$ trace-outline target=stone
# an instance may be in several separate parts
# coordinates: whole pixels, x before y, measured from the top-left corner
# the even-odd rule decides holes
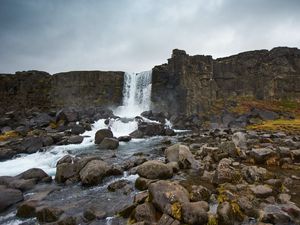
[[[68,179],[73,178],[73,177],[78,175],[78,172],[76,167],[75,164],[70,163],[66,163],[62,162],[60,164],[59,162],[56,168],[55,181],[58,183],[65,183]]]
[[[194,168],[194,169],[198,168],[198,164],[193,155],[187,146],[179,144],[176,144],[169,147],[165,150],[165,156],[168,162],[177,162],[181,169],[182,168]]]
[[[9,187],[16,189],[18,189],[22,191],[22,192],[27,191],[31,189],[35,186],[37,182],[36,179],[16,179],[12,180],[9,184]]]
[[[141,191],[147,190],[149,185],[152,183],[157,181],[158,180],[153,180],[144,178],[142,177],[138,177],[135,182],[135,188]]]
[[[116,181],[108,185],[107,189],[110,191],[114,192],[125,187],[126,185],[130,184],[130,181],[126,180],[119,180],[117,181]]]
[[[23,200],[23,195],[21,191],[16,189],[6,188],[2,186],[0,186],[0,212],[4,212],[7,208],[14,204],[19,202]]]
[[[29,169],[16,176],[16,178],[21,179],[26,179],[24,180],[30,179],[34,179],[38,182],[48,178],[49,176],[48,174],[41,169],[39,168],[32,168],[30,169]]]
[[[95,144],[100,144],[103,140],[105,138],[113,138],[113,133],[108,129],[100,129],[102,130],[98,130],[95,135]]]
[[[105,137],[102,141],[99,146],[100,149],[108,149],[113,150],[118,148],[119,144],[119,143],[118,139],[114,138],[109,138]]]
[[[189,194],[187,190],[176,182],[160,180],[154,183],[151,183],[148,188],[149,192],[150,198],[156,209],[158,209],[160,212],[165,213],[177,219],[180,218],[181,204],[188,202],[189,202]]]
[[[27,137],[20,143],[19,150],[21,152],[30,153],[28,154],[34,153],[41,150],[43,146],[43,138],[41,137],[30,136],[32,137]]]
[[[150,224],[155,222],[156,220],[156,212],[154,206],[150,203],[146,202],[142,204],[137,206],[135,209],[135,213],[134,217],[138,222],[143,221]]]
[[[293,161],[298,162],[300,162],[300,149],[296,149],[298,150],[291,150],[290,153],[291,151],[291,156],[293,160]]]
[[[117,138],[119,139],[118,140],[121,142],[128,142],[133,138],[130,136],[121,136]]]
[[[200,202],[193,202],[183,203],[182,206],[182,219],[184,223],[193,225],[206,224],[207,224],[208,220],[208,214],[207,212],[209,208],[208,205],[208,203],[203,201],[198,201]]]
[[[54,142],[54,141],[52,137],[50,136],[43,136],[42,138],[43,146],[46,147],[44,146],[49,146],[55,143]]]
[[[145,192],[140,192],[135,195],[134,198],[134,203],[141,204],[145,202],[148,196],[148,191],[143,191]]]
[[[241,172],[244,179],[245,180],[249,183],[252,184],[256,182],[262,182],[266,176],[267,174],[267,170],[265,168],[254,166],[244,166],[246,167],[242,168]]]
[[[208,189],[200,185],[198,186],[194,185],[193,184],[192,189],[189,196],[190,196],[190,201],[192,202],[205,201],[209,201],[211,193]]]
[[[92,160],[87,163],[80,172],[80,179],[83,185],[96,185],[100,183],[102,181],[103,177],[105,177],[110,169],[110,166],[105,162],[101,160]]]
[[[106,213],[100,209],[97,209],[97,207],[89,207],[89,208],[85,210],[83,215],[84,217],[85,218],[90,221],[97,219],[98,220],[102,219],[106,217]]]
[[[75,135],[78,135],[84,133],[85,131],[84,127],[83,127],[79,125],[75,124],[76,125],[71,126],[71,133]]]
[[[238,173],[236,173],[234,169],[231,166],[231,160],[230,160],[227,158],[223,158],[219,163],[217,167],[216,171],[213,178],[213,183],[218,184],[226,183],[226,182],[230,183],[234,181],[236,182],[236,180],[234,180],[238,178]]]
[[[272,195],[273,193],[273,192],[272,188],[266,185],[258,185],[250,187],[250,189],[253,193],[256,196],[260,198],[265,198]]]
[[[273,157],[277,154],[271,149],[267,148],[259,148],[255,149],[252,149],[250,153],[250,156],[254,158],[255,162],[261,164],[265,163],[266,161],[272,157]]]
[[[139,130],[136,130],[129,134],[130,137],[135,138],[143,138],[144,137],[144,133],[143,132]]]
[[[78,144],[82,143],[82,142],[84,138],[81,136],[75,135],[73,135],[67,138],[69,139],[67,140],[68,144]]]
[[[234,216],[232,208],[229,202],[225,201],[218,205],[217,209],[218,221],[220,224],[225,225],[233,225],[234,223]]]
[[[152,161],[148,161],[142,164],[137,168],[137,172],[139,175],[140,176],[149,179],[167,179],[172,177],[173,175],[173,169],[168,166],[160,161],[154,160],[150,160]]]
[[[63,212],[63,210],[55,207],[45,206],[41,206],[43,207],[38,207],[36,210],[36,216],[39,222],[42,223],[48,223],[57,221]]]
[[[246,196],[241,196],[237,199],[237,203],[242,211],[243,212],[248,216],[251,217],[257,218],[259,214],[258,209],[250,199]]]
[[[149,136],[163,135],[165,134],[165,130],[164,125],[159,123],[145,122],[140,122],[138,126],[138,130],[142,132],[144,135]]]
[[[18,208],[16,216],[22,218],[28,218],[35,217],[36,215],[36,209],[38,206],[39,205],[37,201],[32,200],[28,200],[23,202],[18,206]]]
[[[166,214],[163,214],[157,224],[158,225],[180,225],[180,221],[176,220],[170,216]]]

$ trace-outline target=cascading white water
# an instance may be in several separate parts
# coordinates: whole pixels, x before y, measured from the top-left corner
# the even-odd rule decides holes
[[[152,76],[152,70],[148,71],[137,73],[125,73],[124,77],[123,98],[123,105],[119,107],[115,110],[115,114],[121,117],[133,118],[139,115],[144,111],[149,110],[151,105],[151,98]]]

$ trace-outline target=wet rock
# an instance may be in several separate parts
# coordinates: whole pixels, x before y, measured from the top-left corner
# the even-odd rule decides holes
[[[74,135],[69,137],[68,138],[67,140],[68,144],[78,144],[82,143],[82,142],[84,138],[82,136]]]
[[[234,223],[234,216],[232,208],[229,202],[226,201],[218,205],[217,212],[218,217],[218,221],[223,225],[233,225]]]
[[[137,206],[134,202],[134,204],[130,204],[125,206],[120,210],[118,214],[123,217],[126,218],[130,217],[130,216],[136,207]]]
[[[178,219],[180,216],[181,208],[181,204],[188,202],[189,202],[189,194],[187,190],[176,182],[166,181],[161,180],[156,182],[149,185],[149,190],[150,200],[151,198],[154,205],[160,212],[165,213],[173,217]]]
[[[28,218],[35,217],[36,215],[36,208],[39,206],[38,201],[30,200],[26,200],[28,201],[25,201],[19,205],[16,216],[23,218]]]
[[[118,139],[114,138],[109,138],[105,137],[102,141],[99,146],[99,148],[104,149],[109,149],[113,150],[118,148],[119,144],[119,143]]]
[[[110,184],[107,189],[110,191],[114,192],[115,191],[119,189],[121,189],[125,187],[126,185],[130,184],[130,181],[126,180],[120,180],[116,181]]]
[[[208,216],[207,212],[209,208],[208,205],[208,203],[203,201],[199,201],[201,202],[194,202],[190,203],[190,202],[182,204],[182,219],[184,223],[194,225],[202,224],[206,224],[208,221]]]
[[[84,127],[83,127],[79,125],[75,124],[76,125],[71,126],[71,133],[75,135],[78,135],[84,133],[85,131]]]
[[[67,181],[69,179],[79,174],[76,168],[75,164],[71,163],[68,163],[62,162],[58,164],[56,168],[55,181],[58,183],[63,183]]]
[[[31,189],[36,185],[37,181],[34,179],[15,179],[9,183],[9,187],[16,189],[18,189],[22,191],[22,192],[27,191]]]
[[[54,222],[57,221],[63,212],[63,210],[58,208],[47,206],[43,206],[36,209],[36,216],[39,222],[44,223]]]
[[[142,132],[144,135],[149,136],[163,135],[165,134],[165,130],[164,125],[159,123],[141,122],[138,126],[138,130]]]
[[[34,153],[41,150],[43,146],[43,138],[41,137],[37,137],[31,136],[33,137],[27,137],[20,143],[19,150],[21,152],[30,153],[28,154]]]
[[[110,166],[105,162],[101,160],[93,160],[89,162],[88,162],[80,172],[80,177],[82,184],[87,185],[94,185],[98,184],[102,181],[103,177],[105,177],[110,169]]]
[[[16,178],[21,179],[26,179],[24,180],[30,179],[34,179],[38,182],[45,180],[49,180],[49,175],[41,169],[39,168],[31,168],[20,174],[16,176]]]
[[[198,164],[193,155],[190,151],[188,147],[188,146],[183,145],[179,144],[176,144],[169,147],[165,150],[165,156],[168,162],[177,162],[181,169],[182,168],[198,168]]]
[[[7,188],[3,186],[0,186],[0,212],[2,212],[6,210],[9,207],[14,204],[23,200],[23,195],[21,191],[16,189]]]
[[[49,146],[55,143],[54,142],[54,141],[52,137],[50,136],[43,136],[42,138],[43,146]]]
[[[142,192],[140,192],[135,195],[134,198],[134,203],[141,204],[145,202],[148,196],[148,192],[146,191]]]
[[[208,189],[200,185],[198,186],[193,185],[192,188],[191,192],[190,193],[190,198],[191,202],[205,201],[209,201],[211,193]]]
[[[6,160],[12,158],[15,154],[16,156],[17,152],[10,148],[4,147],[2,148],[0,148],[0,160]]]
[[[265,198],[272,195],[273,193],[273,192],[272,188],[266,185],[256,185],[258,186],[254,186],[250,187],[250,189],[253,193],[255,195],[258,197],[263,198]]]
[[[100,209],[97,209],[97,207],[89,207],[89,208],[85,210],[83,215],[84,217],[85,218],[90,221],[97,219],[98,220],[102,219],[106,217],[106,213]]]
[[[272,157],[273,157],[277,154],[271,149],[267,148],[259,148],[255,149],[252,149],[250,153],[250,156],[256,161],[254,162],[262,164],[264,163],[269,159]]]
[[[158,180],[153,180],[144,178],[142,177],[138,177],[135,182],[135,188],[141,191],[146,190],[147,190],[149,185],[152,183],[157,181]]]
[[[128,142],[133,138],[130,136],[121,136],[117,138],[119,139],[118,140],[121,142]]]
[[[150,224],[155,222],[156,220],[156,212],[154,206],[150,203],[146,202],[142,204],[137,206],[135,210],[135,214],[134,218],[139,222],[139,221],[143,221]]]
[[[144,163],[138,167],[137,172],[140,176],[149,179],[167,179],[172,177],[173,175],[173,170],[169,166],[165,164],[160,161],[155,160],[151,160]]]
[[[103,140],[105,138],[113,138],[113,133],[108,129],[100,129],[102,130],[98,130],[95,135],[95,144],[100,144]]]
[[[175,136],[176,134],[176,133],[173,129],[169,128],[166,128],[165,131],[165,135],[168,136]]]
[[[129,134],[131,136],[129,137],[136,138],[143,138],[144,137],[144,133],[143,132],[139,130],[136,130]]]

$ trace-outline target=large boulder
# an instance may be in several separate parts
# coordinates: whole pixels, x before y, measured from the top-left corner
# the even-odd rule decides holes
[[[63,210],[58,208],[47,206],[43,206],[36,209],[36,216],[39,222],[42,223],[48,223],[58,221],[60,217],[63,212]]]
[[[165,164],[160,161],[155,160],[151,160],[144,163],[138,167],[137,172],[140,176],[149,179],[167,179],[172,177],[173,175],[173,171],[171,167]]]
[[[238,181],[238,180],[235,179],[240,179],[241,177],[241,175],[239,173],[235,172],[234,168],[231,165],[232,161],[230,159],[226,158],[225,158],[221,160],[218,165],[215,173],[213,179],[213,183],[218,184],[222,184],[222,183]]]
[[[150,203],[146,202],[142,204],[137,206],[135,210],[135,216],[136,221],[141,222],[143,221],[150,224],[155,223],[156,219],[156,212],[154,206]]]
[[[92,160],[86,164],[80,172],[80,178],[83,185],[95,185],[99,184],[106,175],[108,175],[108,173],[111,167],[105,162],[101,160]]]
[[[209,208],[208,205],[208,203],[204,201],[201,201],[197,202],[191,202],[183,203],[182,206],[182,221],[186,224],[196,225],[203,224],[207,224],[208,220],[208,214],[207,212]]]
[[[21,191],[16,189],[7,188],[3,186],[0,186],[0,213],[4,211],[9,207],[14,204],[23,200],[23,195]]]
[[[100,149],[109,149],[113,150],[118,148],[119,144],[119,140],[115,138],[109,138],[105,137],[102,141],[99,146]]]
[[[103,140],[105,138],[113,138],[113,134],[111,130],[107,129],[100,129],[102,130],[98,130],[95,135],[95,144],[100,144]]]
[[[78,172],[75,164],[74,163],[70,163],[64,162],[66,163],[61,163],[57,164],[55,177],[55,181],[58,183],[63,183],[67,181],[69,179],[74,178],[72,177],[77,176]]]
[[[44,138],[40,137],[30,136],[32,137],[27,137],[20,143],[18,151],[20,152],[29,153],[34,153],[42,149],[43,145],[43,139]]]
[[[165,133],[165,129],[163,124],[157,123],[156,123],[143,122],[138,125],[138,130],[142,132],[144,135],[149,136],[164,135]]]
[[[177,162],[180,167],[183,168],[194,168],[194,169],[198,168],[198,164],[193,155],[189,149],[189,147],[181,144],[176,144],[169,147],[165,150],[165,155],[168,162]]]
[[[276,156],[276,152],[269,148],[255,148],[257,149],[252,149],[250,153],[250,156],[254,159],[256,163],[261,164],[265,163],[267,160],[275,156]]]
[[[24,180],[31,179],[35,179],[37,182],[45,180],[47,181],[48,180],[52,178],[46,173],[46,172],[39,168],[32,168],[30,169],[29,169],[16,176],[16,178],[21,179],[26,179]]]
[[[78,144],[82,143],[82,142],[84,138],[84,137],[77,135],[73,135],[69,137],[68,138],[67,140],[68,144]]]
[[[177,219],[181,219],[181,204],[189,202],[189,194],[187,190],[176,182],[168,181],[161,180],[156,182],[149,185],[149,190],[150,200],[151,198],[154,205],[160,212],[165,213]]]

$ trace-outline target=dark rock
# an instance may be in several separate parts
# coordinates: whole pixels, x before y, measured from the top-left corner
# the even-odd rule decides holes
[[[113,150],[118,148],[119,144],[119,143],[118,139],[114,138],[109,138],[105,137],[101,142],[99,146],[100,149],[109,149]]]
[[[38,182],[43,180],[49,177],[50,176],[41,169],[37,168],[31,168],[33,169],[29,169],[22,173],[16,176],[16,178],[21,179],[26,179],[24,180],[30,179],[34,179]]]
[[[292,150],[291,152],[291,156],[293,160],[293,161],[298,162],[300,162],[300,149],[296,150]]]
[[[71,127],[71,133],[77,135],[84,133],[85,131],[84,127],[83,127],[79,125],[74,125],[72,126]]]
[[[50,136],[43,136],[42,138],[43,146],[49,146],[55,143],[54,142],[54,141],[52,137]]]
[[[135,217],[136,221],[143,221],[150,224],[155,222],[156,220],[156,212],[154,206],[150,203],[147,202],[137,206],[135,210],[135,214],[134,219]]]
[[[149,185],[152,183],[157,181],[158,180],[147,179],[142,177],[138,177],[135,182],[135,188],[141,191],[146,190],[147,190]]]
[[[16,216],[23,218],[28,218],[35,217],[36,215],[36,209],[38,206],[39,205],[37,201],[32,200],[28,200],[26,201],[25,201],[19,205]]]
[[[95,144],[100,144],[103,140],[105,138],[113,138],[113,133],[108,129],[100,129],[102,130],[98,130],[95,135]]]
[[[36,216],[39,222],[44,223],[54,222],[58,220],[59,220],[59,218],[63,212],[63,210],[58,208],[46,206],[43,206],[36,209]]]
[[[176,133],[173,129],[169,128],[166,128],[165,131],[165,135],[168,136],[175,136],[176,134]]]
[[[87,163],[80,172],[80,177],[82,184],[87,185],[96,185],[100,183],[102,181],[103,177],[105,177],[110,169],[110,166],[105,162],[101,160],[92,160]]]
[[[35,186],[37,182],[36,183],[36,179],[16,179],[12,180],[9,184],[9,187],[16,189],[18,189],[22,191],[22,192],[27,191],[31,189]]]
[[[37,137],[31,136],[33,137],[26,137],[21,143],[19,147],[19,151],[21,152],[30,153],[34,153],[42,149],[43,145],[43,138],[41,137]]]
[[[207,212],[209,207],[208,206],[207,202],[201,201],[203,202],[196,202],[188,203],[190,202],[184,203],[182,205],[182,219],[184,223],[194,225],[203,224],[207,224],[208,220],[208,216]]]
[[[41,113],[39,114],[35,117],[30,120],[30,125],[32,126],[43,127],[48,126],[50,122],[54,120],[53,118],[46,113]]]
[[[173,169],[168,166],[160,161],[152,160],[144,163],[138,167],[137,172],[140,176],[149,179],[167,179],[172,177],[173,175]]]
[[[121,136],[117,138],[119,139],[118,140],[121,142],[128,142],[133,138],[130,136]]]
[[[193,185],[195,186],[192,186],[192,189],[190,193],[190,199],[192,202],[205,201],[209,201],[211,193],[208,189],[200,185],[198,186]]]
[[[252,114],[256,114],[263,120],[272,120],[279,119],[279,115],[276,113],[271,111],[259,109],[253,109],[252,112]]]
[[[98,207],[90,207],[84,211],[84,218],[85,218],[90,221],[93,220],[97,219],[98,220],[105,218],[106,214],[105,212],[99,209],[96,208]]]
[[[73,177],[78,175],[78,172],[75,164],[71,163],[69,163],[59,162],[56,168],[55,181],[58,183],[63,183],[67,181],[68,179],[73,178]]]
[[[131,183],[127,180],[119,180],[114,182],[110,184],[109,184],[107,188],[108,190],[113,192],[119,189],[121,189],[125,187],[127,185]]]
[[[16,189],[6,188],[2,186],[0,186],[0,212],[2,212],[6,210],[9,207],[14,204],[23,200],[23,195],[21,191]]]
[[[69,122],[74,122],[78,121],[79,118],[77,112],[73,111],[70,111],[63,109],[59,111],[58,111],[56,115],[56,119],[57,123],[59,121],[63,121],[68,123]]]
[[[165,150],[165,155],[168,162],[177,162],[181,169],[182,168],[198,168],[198,164],[194,157],[187,146],[179,144],[176,144],[169,147]]]
[[[149,136],[164,135],[165,131],[164,125],[162,124],[156,123],[144,122],[143,122],[138,125],[138,130],[142,132],[144,135]]]
[[[118,214],[123,217],[126,218],[130,217],[130,216],[136,207],[138,205],[134,204],[129,204],[131,205],[127,205],[122,208],[119,212]]]
[[[131,136],[129,137],[136,138],[143,138],[144,137],[144,133],[143,132],[139,130],[136,130],[129,134]]]
[[[82,143],[82,142],[84,138],[81,136],[75,135],[77,136],[70,136],[67,141],[69,145],[70,144],[78,144]]]

